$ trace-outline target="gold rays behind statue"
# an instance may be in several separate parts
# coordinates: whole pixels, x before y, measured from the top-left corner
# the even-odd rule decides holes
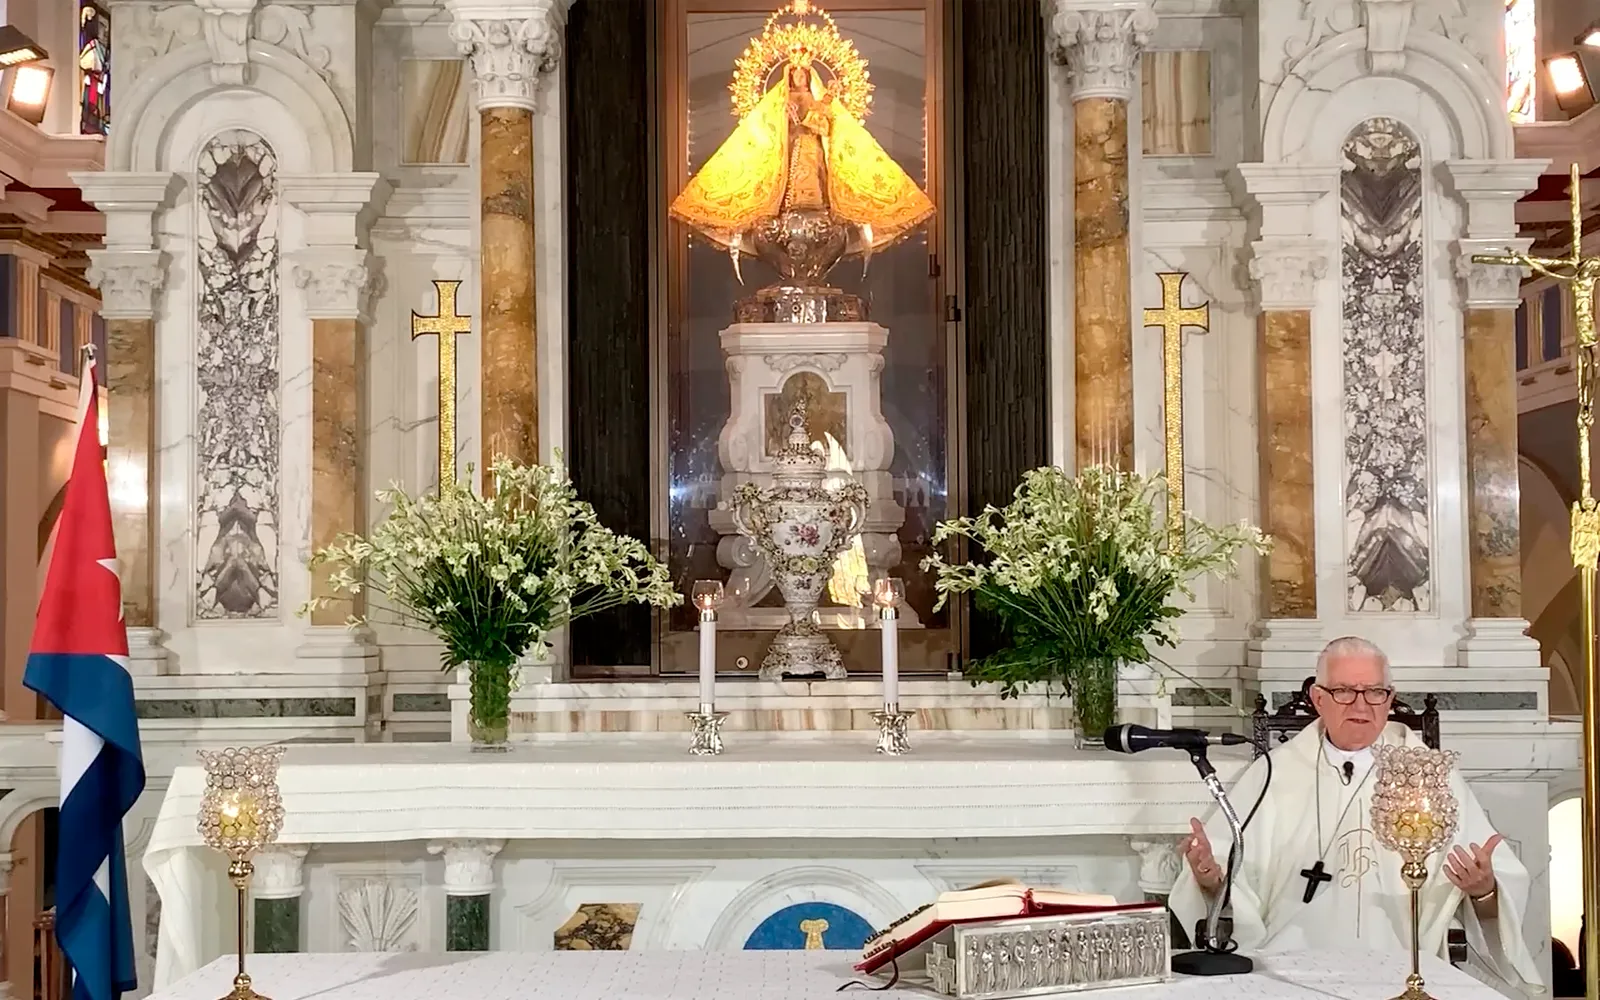
[[[872,86],[866,63],[828,15],[809,0],[791,0],[773,14],[737,60],[730,86],[738,124],[673,201],[669,214],[729,253],[737,272],[741,255],[753,255],[769,263],[779,274],[779,285],[763,291],[770,300],[781,285],[793,296],[824,289],[821,281],[838,261],[849,254],[866,257],[915,231],[934,214],[932,201],[874,139],[862,123],[871,106]],[[853,312],[859,306],[836,295],[810,310]],[[824,321],[830,318],[865,318],[853,315],[784,317],[792,321]]]

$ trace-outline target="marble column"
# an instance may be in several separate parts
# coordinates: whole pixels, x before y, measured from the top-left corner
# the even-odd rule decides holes
[[[107,472],[114,532],[121,573],[123,608],[129,634],[130,668],[134,674],[159,674],[165,671],[166,655],[156,614],[154,542],[157,528],[153,500],[156,494],[155,414],[157,410],[155,340],[156,315],[168,263],[167,255],[155,248],[155,218],[180,186],[175,174],[165,173],[92,173],[71,175],[88,200],[106,215],[106,249],[91,250],[87,280],[100,291],[107,344],[100,371],[107,393]]]
[[[309,851],[309,845],[278,845],[257,854],[254,859],[255,871],[251,886],[253,901],[253,948],[256,953],[297,953],[303,949],[302,920],[302,901],[305,889],[303,874],[305,859]]]
[[[1249,271],[1258,286],[1261,309],[1258,318],[1258,433],[1262,526],[1275,542],[1265,560],[1261,616],[1270,619],[1317,619],[1315,540],[1315,483],[1312,448],[1311,307],[1316,282],[1327,275],[1328,257],[1313,247],[1256,245]]]
[[[496,886],[494,859],[504,847],[504,840],[448,840],[428,844],[428,853],[443,858],[446,901],[446,951],[486,951],[491,949],[490,899]]]
[[[1129,195],[1129,103],[1139,83],[1138,58],[1157,22],[1150,0],[1056,0],[1050,11],[1053,57],[1066,68],[1073,105],[1074,223],[1074,334],[1076,466],[1099,463],[1133,469],[1133,380]]]
[[[1275,539],[1272,551],[1261,561],[1259,625],[1249,648],[1252,663],[1298,680],[1306,675],[1325,641],[1317,596],[1316,503],[1313,445],[1312,345],[1314,333],[1313,310],[1328,281],[1337,278],[1337,249],[1332,243],[1307,236],[1317,231],[1317,207],[1337,189],[1338,170],[1336,166],[1242,163],[1229,180],[1245,211],[1259,219],[1259,238],[1253,243],[1249,267],[1259,305],[1257,412],[1261,527]]]
[[[340,534],[363,531],[367,509],[365,391],[365,336],[369,299],[378,283],[370,254],[364,246],[367,227],[390,190],[376,173],[352,173],[336,175],[280,175],[283,198],[306,214],[305,246],[289,255],[290,274],[311,324],[311,550],[327,545]],[[351,636],[344,627],[349,616],[362,614],[361,601],[332,592],[327,568],[314,570],[310,596],[330,600],[309,616],[311,631],[302,655],[369,659],[365,636]]]
[[[101,292],[106,348],[99,373],[107,389],[107,470],[116,547],[121,565],[122,597],[125,621],[130,628],[151,628],[155,626],[151,542],[152,536],[151,499],[155,494],[154,453],[155,359],[155,299],[164,278],[159,251],[101,251],[92,251],[88,279]]]
[[[1458,160],[1445,163],[1453,192],[1465,207],[1465,234],[1455,248],[1461,299],[1467,517],[1465,526],[1468,561],[1468,618],[1458,651],[1460,665],[1543,670],[1538,643],[1527,635],[1522,603],[1517,388],[1515,354],[1515,312],[1520,302],[1521,272],[1516,268],[1472,263],[1473,254],[1500,253],[1508,247],[1525,252],[1531,241],[1517,237],[1516,203],[1536,186],[1548,162],[1523,160]]]
[[[468,57],[476,84],[476,103],[480,116],[480,305],[473,323],[480,339],[481,471],[501,457],[532,464],[540,459],[534,204],[534,120],[538,105],[540,78],[558,65],[569,0],[446,0],[455,20],[449,31],[461,54]]]

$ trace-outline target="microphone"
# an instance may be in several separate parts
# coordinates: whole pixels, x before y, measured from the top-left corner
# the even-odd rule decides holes
[[[1342,769],[1342,784],[1349,785],[1353,778],[1354,768],[1354,763],[1348,760],[1344,762]]]
[[[1103,737],[1106,748],[1121,753],[1135,753],[1154,748],[1167,748],[1193,752],[1203,752],[1206,747],[1216,745],[1228,746],[1249,744],[1250,739],[1230,732],[1214,736],[1204,730],[1188,728],[1165,730],[1130,724],[1108,727]]]

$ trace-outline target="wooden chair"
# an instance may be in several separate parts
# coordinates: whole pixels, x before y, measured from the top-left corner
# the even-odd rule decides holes
[[[1252,720],[1256,757],[1296,735],[1317,718],[1310,696],[1316,678],[1308,677],[1291,700],[1275,711],[1269,713],[1266,697],[1258,694]],[[1436,696],[1431,693],[1425,696],[1423,710],[1419,712],[1397,699],[1393,702],[1389,721],[1402,723],[1419,734],[1428,747],[1438,749],[1440,745],[1440,720]]]
[[[1316,679],[1308,676],[1291,700],[1275,711],[1269,713],[1266,697],[1258,694],[1252,719],[1253,727],[1254,754],[1258,757],[1297,734],[1317,718],[1309,696]],[[1434,749],[1440,748],[1440,718],[1436,695],[1431,693],[1424,697],[1423,710],[1419,712],[1397,698],[1392,704],[1389,721],[1402,723],[1420,735],[1426,745]],[[1464,931],[1453,928],[1448,933],[1449,959],[1453,965],[1461,966],[1467,959],[1467,944]]]

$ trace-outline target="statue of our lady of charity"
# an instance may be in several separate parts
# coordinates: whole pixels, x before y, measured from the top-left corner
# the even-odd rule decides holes
[[[829,271],[844,255],[868,256],[913,232],[934,214],[933,203],[872,137],[862,123],[870,104],[871,87],[864,62],[827,14],[808,0],[792,0],[775,12],[738,61],[731,86],[738,125],[671,204],[670,215],[729,252],[737,271],[741,254],[754,255],[775,267],[781,281],[739,308],[739,318],[800,321],[865,318],[859,302],[821,284]],[[818,69],[825,69],[832,78],[824,84]],[[796,300],[809,300],[810,307],[794,308]]]

